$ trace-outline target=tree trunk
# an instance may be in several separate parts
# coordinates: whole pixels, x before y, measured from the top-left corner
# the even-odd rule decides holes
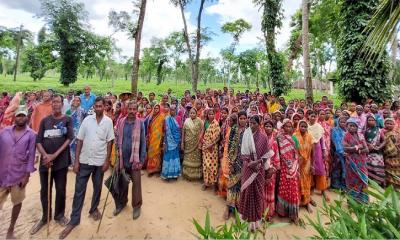
[[[199,11],[198,12],[197,23],[196,42],[196,58],[194,64],[195,64],[194,69],[194,77],[192,84],[192,90],[195,92],[197,90],[197,86],[199,73],[199,61],[200,57],[201,39],[201,19],[202,13],[204,6],[205,0],[201,0],[200,5]]]
[[[183,0],[180,0],[179,3],[181,14],[181,15],[183,22],[184,28],[183,30],[184,40],[186,44],[187,50],[188,48],[189,62],[190,67],[191,69],[192,81],[193,83],[196,78],[196,73],[195,69],[194,60],[190,43],[186,20],[184,12],[184,5],[182,1]]]
[[[139,70],[140,58],[139,60],[140,53],[140,49],[141,37],[143,26],[145,14],[147,0],[141,0],[140,12],[139,14],[138,25],[136,30],[135,39],[135,48],[134,53],[132,70],[131,83],[131,90],[132,94],[137,94],[138,81],[139,75]]]
[[[157,77],[157,85],[160,85],[161,84],[163,75],[162,74],[163,64],[166,62],[163,60],[161,60],[158,65],[157,68],[157,73],[156,71]]]
[[[291,70],[292,70],[293,62],[296,58],[298,56],[300,49],[301,51],[302,39],[302,34],[300,34],[296,40],[294,46],[294,47],[290,53],[288,60],[287,66],[286,69],[286,77],[289,78]]]
[[[20,28],[17,40],[16,47],[16,60],[15,64],[14,73],[13,81],[15,82],[16,80],[17,70],[18,72],[19,59],[21,43],[21,37],[23,25],[20,25]]]
[[[147,83],[150,83],[151,81],[152,73],[151,70],[148,74],[147,79]]]
[[[302,33],[303,53],[303,57],[304,77],[306,89],[306,97],[311,97],[311,99],[313,99],[313,95],[312,82],[310,64],[309,43],[309,11],[308,0],[302,0]]]

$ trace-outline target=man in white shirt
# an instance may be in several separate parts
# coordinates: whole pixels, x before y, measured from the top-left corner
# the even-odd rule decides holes
[[[101,218],[101,214],[97,208],[99,204],[101,193],[104,172],[109,168],[112,145],[114,138],[114,133],[112,120],[103,114],[104,111],[105,101],[103,97],[96,97],[94,104],[95,115],[90,115],[86,117],[82,123],[77,136],[78,144],[77,142],[76,159],[74,165],[74,172],[77,174],[76,179],[75,190],[72,208],[71,220],[61,234],[59,239],[64,239],[76,226],[80,224],[81,212],[83,207],[87,183],[90,176],[92,177],[93,187],[93,193],[91,207],[89,211],[90,217],[97,221]]]

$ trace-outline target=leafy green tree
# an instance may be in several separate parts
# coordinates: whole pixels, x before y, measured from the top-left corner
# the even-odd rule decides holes
[[[8,71],[8,62],[12,52],[15,45],[14,36],[14,31],[11,29],[7,28],[3,26],[0,26],[0,58],[2,66],[2,73],[5,77],[6,76]]]
[[[202,32],[201,21],[203,11],[206,0],[200,0],[200,2],[197,14],[197,27],[194,39],[194,43],[192,44],[187,25],[185,14],[185,9],[192,0],[170,0],[175,6],[179,7],[184,25],[183,32],[185,42],[188,53],[191,70],[192,78],[192,90],[195,92],[197,89],[198,80],[199,76],[199,65],[201,49],[204,42],[202,38],[207,35]],[[194,49],[191,47],[194,46]]]
[[[134,52],[132,69],[131,82],[131,92],[135,94],[137,93],[138,87],[137,89],[138,84],[140,61],[139,61],[141,45],[141,38],[146,9],[147,0],[134,0],[133,4],[135,8],[133,11],[133,17],[124,11],[118,13],[112,10],[109,14],[109,25],[113,26],[117,31],[124,31],[128,33],[129,37],[135,39],[135,48]]]
[[[24,55],[22,67],[23,71],[28,71],[35,82],[36,81],[41,79],[45,76],[45,72],[56,67],[57,58],[53,55],[53,51],[55,48],[53,39],[47,35],[45,27],[44,27],[39,31],[38,38],[38,45],[36,46],[32,45],[26,50]]]
[[[178,79],[178,71],[177,71],[180,66],[180,65],[184,64],[181,59],[182,54],[186,52],[185,46],[185,42],[183,34],[180,32],[172,32],[172,33],[168,35],[166,39],[164,40],[166,49],[167,49],[168,58],[171,58],[173,61],[174,68],[174,72],[176,83]]]
[[[216,69],[217,59],[213,58],[206,58],[200,60],[200,81],[201,79],[206,86],[207,83],[211,83],[211,81],[216,79],[218,76],[218,70]]]
[[[221,28],[222,32],[225,33],[231,33],[234,40],[234,44],[237,45],[243,33],[251,29],[252,25],[243,19],[241,18],[232,22],[228,22],[224,24]]]
[[[84,4],[79,3],[75,0],[41,0],[42,15],[53,33],[54,33],[56,40],[56,45],[60,56],[61,66],[61,72],[60,81],[65,87],[77,80],[79,63],[82,49],[83,49],[84,35],[85,34],[84,25],[87,14],[84,8]]]
[[[151,41],[151,47],[143,49],[143,56],[141,62],[143,69],[143,76],[147,75],[147,82],[150,82],[153,73],[156,72],[157,85],[161,84],[164,76],[165,65],[168,61],[168,56],[166,44],[164,39],[154,38]]]
[[[233,39],[233,41],[230,47],[223,51],[230,51],[228,52],[224,52],[225,56],[228,61],[229,65],[228,66],[228,71],[230,74],[232,61],[233,60],[230,56],[234,55],[237,44],[238,45],[240,38],[243,34],[244,32],[249,31],[252,27],[250,23],[249,23],[243,19],[237,19],[236,21],[230,22],[225,23],[221,28],[222,33],[228,33],[232,35]],[[225,82],[224,80],[224,84],[225,86]]]
[[[16,79],[16,75],[18,71],[21,49],[25,49],[25,46],[32,43],[32,34],[29,30],[23,29],[23,25],[19,26],[21,27],[15,28],[7,28],[0,25],[0,59],[2,62],[2,68],[4,76],[8,71],[6,62],[15,54],[15,62],[13,68],[12,67],[14,82]]]
[[[153,75],[156,70],[156,63],[154,59],[150,48],[144,48],[142,51],[142,57],[140,63],[140,74],[142,77],[143,81],[147,82],[148,83],[150,82]]]
[[[13,81],[16,81],[16,78],[18,70],[19,64],[20,55],[21,47],[22,49],[25,45],[26,40],[27,41],[31,42],[32,40],[32,34],[29,30],[23,29],[23,25],[21,25],[18,30],[16,30],[14,35],[16,51],[16,55],[14,71]]]
[[[238,63],[242,74],[244,75],[246,84],[248,89],[250,89],[250,87],[251,79],[255,77],[257,73],[257,64],[259,60],[260,55],[259,54],[259,50],[257,49],[250,49],[240,53],[238,57]]]
[[[276,50],[275,42],[276,32],[277,29],[281,28],[283,15],[282,12],[282,0],[252,0],[256,5],[263,9],[262,18],[261,29],[264,34],[264,38],[265,40],[270,72],[269,79],[272,83],[272,90],[275,95],[280,95],[285,94],[291,89],[291,84],[288,79],[284,75],[284,66],[282,57]]]
[[[90,77],[97,71],[101,81],[104,79],[106,72],[107,67],[111,61],[112,55],[115,49],[115,47],[110,38],[97,35],[88,31],[84,32],[84,40],[82,43],[82,49],[80,63],[80,67],[83,71],[86,77],[86,78]]]
[[[322,78],[322,72],[326,76],[330,70],[330,67],[335,60],[336,56],[336,44],[340,31],[339,25],[340,19],[340,3],[336,0],[315,0],[310,4],[309,25],[310,54],[312,66],[312,73],[320,79]],[[286,76],[290,78],[294,73],[292,70],[293,63],[302,53],[302,9],[299,9],[292,15],[290,23],[291,31],[289,42],[289,48],[288,63],[286,66]]]
[[[159,39],[156,38],[152,39],[152,44],[150,49],[152,57],[157,67],[156,69],[157,85],[160,85],[163,79],[163,73],[164,65],[168,62],[168,58],[167,51],[165,43],[163,39]]]
[[[341,28],[341,33],[338,42],[338,57],[337,61],[338,65],[339,85],[338,83],[339,91],[345,100],[360,102],[369,98],[379,102],[386,100],[392,93],[392,81],[388,78],[389,66],[387,56],[383,56],[372,63],[368,65],[360,53],[362,47],[367,38],[367,34],[364,30],[367,25],[379,2],[378,0],[361,0],[357,1],[347,0],[343,0],[340,13],[343,19],[340,24]]]

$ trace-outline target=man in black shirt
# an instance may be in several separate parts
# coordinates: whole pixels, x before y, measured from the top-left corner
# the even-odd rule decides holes
[[[47,222],[48,200],[48,171],[51,166],[51,189],[54,180],[56,192],[54,219],[60,225],[64,226],[69,222],[65,215],[66,187],[68,167],[70,163],[69,143],[74,137],[71,118],[62,114],[63,100],[63,96],[57,95],[52,98],[52,114],[46,117],[41,121],[36,141],[38,151],[42,154],[39,171],[41,187],[40,194],[42,209],[42,217],[31,230],[32,235],[38,232]]]

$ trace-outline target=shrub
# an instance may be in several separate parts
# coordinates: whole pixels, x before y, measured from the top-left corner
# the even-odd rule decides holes
[[[317,215],[317,219],[313,220],[307,217],[310,224],[318,233],[310,238],[315,239],[400,239],[400,220],[399,193],[391,186],[383,190],[376,182],[370,181],[369,189],[365,191],[374,198],[369,204],[365,204],[357,202],[350,195],[342,195],[340,199],[334,201],[334,203],[328,205],[324,201],[322,210],[318,210]],[[321,219],[321,213],[328,218],[328,222],[324,223]],[[347,205],[344,204],[347,199]]]
[[[249,224],[241,220],[239,214],[235,210],[235,217],[234,221],[228,224],[228,223],[214,227],[211,224],[209,213],[207,210],[206,217],[204,227],[201,226],[196,219],[193,219],[193,223],[196,229],[198,234],[193,234],[196,238],[201,239],[256,239],[260,236],[265,239],[266,234],[268,228],[280,227],[288,225],[288,223],[281,223],[271,224],[267,221],[263,221],[262,227],[255,232],[249,231]]]

